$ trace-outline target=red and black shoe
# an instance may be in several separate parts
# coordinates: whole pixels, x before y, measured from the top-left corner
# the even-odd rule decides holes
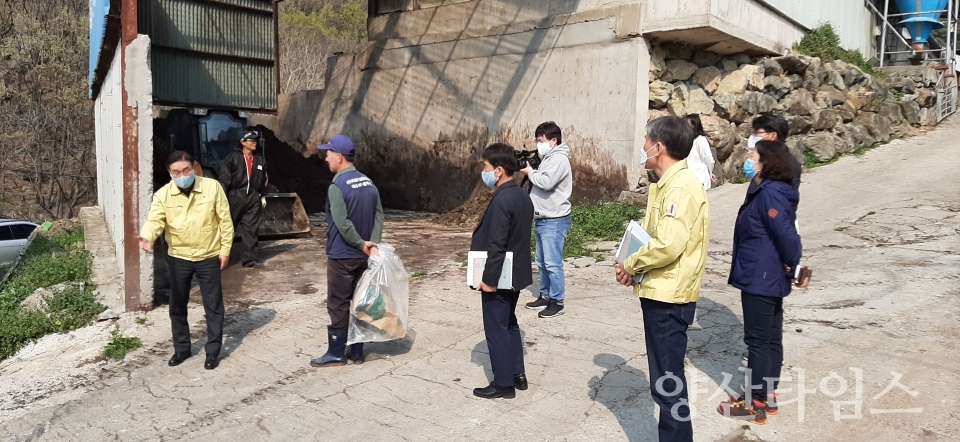
[[[777,415],[779,411],[776,398],[776,394],[767,394],[767,402],[764,410],[768,416]]]
[[[766,411],[767,403],[762,401],[751,400],[748,404],[744,397],[737,398],[731,397],[729,401],[721,402],[717,409],[720,414],[728,418],[738,420],[745,420],[751,423],[762,425],[766,424]]]

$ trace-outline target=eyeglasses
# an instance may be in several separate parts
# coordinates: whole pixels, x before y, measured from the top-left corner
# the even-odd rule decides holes
[[[181,170],[172,170],[171,168],[170,173],[171,177],[175,178],[179,178],[183,176],[188,176],[194,173],[193,167],[188,167]]]
[[[762,131],[756,131],[754,132],[754,136],[760,137],[764,137],[770,134],[771,133],[767,132],[760,130]]]

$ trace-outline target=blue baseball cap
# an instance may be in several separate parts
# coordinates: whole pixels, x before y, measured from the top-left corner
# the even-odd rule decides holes
[[[317,150],[330,150],[343,155],[352,156],[355,154],[354,144],[349,137],[342,135],[335,135],[330,139],[329,143],[319,145]]]

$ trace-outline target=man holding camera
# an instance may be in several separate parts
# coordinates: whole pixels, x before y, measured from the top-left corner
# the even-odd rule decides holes
[[[536,261],[539,270],[541,285],[539,296],[535,301],[526,304],[526,308],[533,310],[541,310],[538,315],[541,318],[550,318],[564,314],[565,282],[563,263],[563,252],[566,239],[572,224],[570,197],[572,193],[573,179],[569,156],[570,148],[562,142],[562,135],[559,126],[552,121],[540,124],[536,129],[535,134],[538,154],[542,157],[542,162],[535,171],[528,162],[522,171],[533,185],[530,195],[534,208],[535,227]]]

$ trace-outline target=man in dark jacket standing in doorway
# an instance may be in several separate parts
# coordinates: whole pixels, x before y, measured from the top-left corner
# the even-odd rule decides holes
[[[259,133],[255,131],[247,131],[242,134],[239,150],[232,153],[223,161],[220,172],[219,181],[228,197],[231,213],[235,228],[240,234],[243,247],[241,253],[241,262],[244,267],[260,268],[264,266],[257,258],[258,238],[262,208],[262,194],[268,181],[262,155],[256,155]]]
[[[318,146],[330,169],[335,175],[328,189],[326,215],[328,230],[326,245],[327,259],[327,308],[330,318],[328,329],[328,350],[324,355],[310,361],[310,365],[316,367],[343,366],[349,360],[356,364],[364,362],[363,343],[352,344],[347,355],[346,343],[351,301],[356,287],[368,264],[368,256],[379,255],[377,244],[381,240],[384,222],[384,215],[378,190],[369,178],[354,168],[355,150],[351,139],[342,135],[335,135],[328,144]]]

